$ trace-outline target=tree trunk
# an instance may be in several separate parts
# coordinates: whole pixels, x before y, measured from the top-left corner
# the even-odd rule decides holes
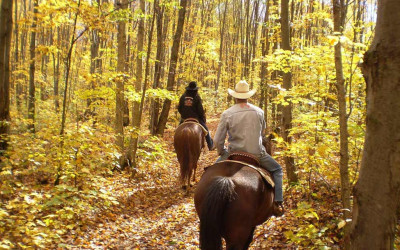
[[[59,85],[60,65],[60,52],[57,52],[57,58],[54,53],[52,54],[53,60],[53,87],[54,103],[54,107],[56,112],[58,113],[59,111]],[[61,28],[57,27],[57,39],[59,42],[60,38],[60,29]]]
[[[142,88],[143,74],[143,60],[144,38],[145,34],[144,27],[144,17],[140,17],[138,28],[137,39],[137,47],[136,74],[136,78],[135,89],[136,93],[140,93]],[[135,101],[133,105],[132,112],[132,123],[133,127],[138,128],[138,124],[140,123],[139,116],[140,103],[139,101]],[[145,15],[145,0],[140,0],[140,9],[142,14]]]
[[[67,102],[69,83],[71,65],[73,48],[75,43],[79,37],[83,35],[83,32],[75,38],[76,27],[77,25],[77,21],[79,13],[79,9],[81,2],[81,0],[79,0],[77,4],[77,11],[75,15],[73,29],[72,33],[72,37],[70,41],[69,47],[66,60],[65,61],[65,82],[64,91],[62,111],[62,115],[61,128],[60,135],[62,136],[64,135],[66,119]],[[56,184],[58,179],[57,177]]]
[[[217,100],[217,93],[219,86],[220,82],[223,58],[223,52],[224,36],[225,32],[226,18],[228,6],[228,0],[226,0],[224,4],[224,12],[223,10],[222,21],[220,16],[220,34],[219,32],[220,38],[219,58],[217,74],[217,81],[215,87],[215,101],[216,107],[218,105]]]
[[[181,0],[180,5],[178,21],[174,38],[173,45],[171,51],[171,55],[169,71],[167,83],[167,90],[173,91],[175,84],[175,80],[176,68],[178,59],[180,42],[183,30],[187,1],[188,0]],[[163,107],[157,127],[156,134],[158,135],[162,135],[166,126],[167,121],[170,108],[171,104],[171,100],[167,99],[164,102]]]
[[[90,73],[93,77],[98,71],[99,65],[98,61],[100,44],[100,40],[99,31],[96,29],[91,32],[91,34],[90,59]],[[92,111],[95,109],[91,107],[90,108],[91,103],[95,101],[93,98],[88,98],[87,101],[87,109],[88,111]],[[95,85],[93,80],[92,80],[89,87],[92,91],[95,89]]]
[[[289,24],[289,0],[282,0],[281,5],[281,15],[282,49],[286,50],[291,51],[290,41]],[[290,148],[292,142],[292,138],[289,134],[292,127],[292,104],[290,100],[286,100],[290,103],[282,108],[282,125],[283,127],[282,132],[283,138]],[[289,183],[294,183],[298,182],[298,178],[296,173],[296,169],[293,157],[289,156],[285,156],[284,159],[286,167],[288,179]],[[292,83],[291,82],[292,77],[291,72],[283,72],[283,87],[288,91],[290,91]]]
[[[253,79],[253,77],[252,70],[253,72],[256,64],[253,60],[255,57],[256,59],[256,51],[258,46],[257,41],[258,43],[258,26],[260,21],[259,18],[259,10],[260,2],[261,1],[257,0],[254,7],[254,15],[253,20],[254,18],[253,25],[253,32],[252,45],[249,62],[251,63],[250,66],[250,82],[252,87],[254,82]]]
[[[141,121],[145,99],[146,90],[147,90],[149,72],[150,64],[149,66],[149,61],[151,53],[151,48],[153,32],[154,28],[154,24],[156,13],[156,9],[155,7],[158,6],[158,0],[155,0],[154,3],[154,10],[152,19],[150,27],[150,31],[148,41],[146,57],[145,72],[145,78],[141,99],[138,117],[139,122],[138,126],[138,130],[140,127]],[[133,168],[136,168],[136,155],[138,146],[139,134],[139,132],[136,136],[132,137],[131,138],[130,152],[133,156],[129,159],[133,161],[131,163]]]
[[[19,69],[19,35],[18,16],[18,7],[17,0],[15,5],[14,12],[14,25],[15,23],[14,30],[14,47],[15,45],[14,54],[14,62],[12,68],[14,72],[18,67]],[[21,85],[19,81],[18,81],[20,77],[20,74],[19,74],[15,76],[13,80],[15,81],[15,92],[16,96],[15,97],[18,111],[19,109],[20,111],[21,102],[18,93],[21,87]]]
[[[249,80],[250,68],[250,50],[251,48],[250,43],[251,25],[252,21],[250,11],[250,0],[246,0],[245,3],[245,22],[244,43],[244,52],[242,53],[244,57],[243,59],[244,67],[243,75],[244,79]],[[250,82],[250,86],[252,89],[252,82]]]
[[[351,214],[350,209],[351,209],[350,198],[351,193],[350,186],[348,166],[349,157],[348,148],[348,126],[347,122],[348,118],[346,104],[346,97],[345,80],[343,74],[341,47],[340,38],[339,41],[335,46],[335,58],[336,80],[337,95],[339,108],[340,143],[340,159],[339,164],[341,180],[341,194],[343,209],[344,220],[347,220],[351,218]],[[337,34],[341,34],[343,29],[345,14],[343,14],[344,3],[343,0],[334,0],[333,4],[334,26],[334,30]],[[344,229],[345,237],[349,234],[350,224],[347,224]]]
[[[157,0],[154,7],[157,18],[157,48],[155,64],[154,69],[154,77],[153,88],[156,89],[160,87],[160,82],[162,71],[162,66],[165,62],[163,61],[164,55],[164,34],[163,23],[164,7],[161,9]],[[158,119],[160,102],[159,97],[154,100],[152,99],[150,107],[151,116],[150,119],[150,130],[152,135],[155,135]]]
[[[260,79],[260,85],[261,91],[260,98],[260,102],[259,104],[260,108],[264,108],[265,118],[265,120],[268,127],[268,85],[266,81],[266,77],[268,74],[267,68],[269,63],[265,60],[264,60],[269,51],[270,44],[269,39],[269,29],[268,25],[269,15],[269,6],[270,4],[268,0],[266,3],[266,7],[264,15],[264,20],[262,25],[261,40],[262,47],[261,48],[261,56],[263,61],[261,62]]]
[[[123,127],[124,105],[124,76],[120,76],[116,81],[116,113],[115,124],[116,140],[116,144],[120,149],[122,153],[124,149],[124,131]],[[119,21],[118,24],[117,47],[118,54],[117,57],[117,67],[116,69],[119,74],[124,74],[126,67],[126,21]],[[126,9],[128,5],[126,0],[119,0],[116,4],[121,6],[121,9]],[[120,164],[123,164],[124,160],[121,159]]]
[[[31,34],[30,47],[30,56],[29,79],[29,85],[28,108],[28,119],[31,121],[28,125],[28,130],[29,130],[34,133],[35,133],[35,58],[36,36],[37,19],[38,7],[38,0],[34,0],[34,13],[33,20],[31,28],[32,28]]]
[[[5,1],[3,0],[1,4],[0,17],[0,84],[0,156],[2,156],[7,148],[8,144],[8,136],[10,128],[9,124],[10,120],[10,55],[11,40],[12,30],[12,6],[13,1]]]
[[[399,208],[400,186],[400,103],[399,95],[400,85],[400,30],[400,0],[379,0],[378,5],[378,13],[375,36],[370,48],[365,54],[362,69],[367,85],[367,107],[365,143],[359,178],[355,188],[354,197],[353,221],[351,233],[351,249],[394,249],[394,243],[397,221],[396,212]]]

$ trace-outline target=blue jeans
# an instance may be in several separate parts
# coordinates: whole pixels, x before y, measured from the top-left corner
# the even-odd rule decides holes
[[[212,141],[208,127],[207,128],[206,124],[203,120],[199,120],[199,122],[208,132],[206,136],[206,141],[209,149],[211,149],[213,146],[213,141]]]
[[[260,158],[259,157],[261,167],[265,169],[271,173],[274,181],[275,183],[275,196],[274,200],[279,202],[283,201],[282,181],[283,175],[282,167],[267,153],[263,152]],[[216,162],[222,161],[227,159],[229,155],[228,151],[225,149],[217,160]]]

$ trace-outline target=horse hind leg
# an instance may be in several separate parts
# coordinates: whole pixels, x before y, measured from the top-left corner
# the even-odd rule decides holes
[[[255,227],[249,228],[251,227],[245,227],[247,228],[241,227],[243,228],[236,228],[235,233],[227,237],[226,242],[226,249],[229,250],[243,250],[248,249],[253,239],[253,235],[255,228]]]
[[[255,231],[255,227],[253,227],[246,243],[245,248],[246,249],[248,249],[253,239],[254,231]]]
[[[192,181],[195,185],[196,181],[196,169],[197,163],[196,163],[193,169],[193,174]]]

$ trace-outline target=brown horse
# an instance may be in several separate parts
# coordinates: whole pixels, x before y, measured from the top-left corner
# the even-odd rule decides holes
[[[200,156],[201,151],[204,146],[205,131],[203,129],[201,125],[195,122],[184,122],[176,129],[174,137],[174,146],[180,166],[180,179],[184,188],[186,188],[185,183],[190,187],[190,179],[193,175],[193,182],[195,182],[195,177],[198,160]]]
[[[206,170],[198,184],[194,195],[195,207],[200,219],[200,248],[204,250],[209,250],[222,249],[222,238],[225,239],[227,249],[247,249],[252,241],[254,231],[256,226],[261,224],[271,216],[273,212],[274,190],[270,185],[266,184],[259,173],[254,169],[238,162],[227,161],[223,161],[210,166]]]

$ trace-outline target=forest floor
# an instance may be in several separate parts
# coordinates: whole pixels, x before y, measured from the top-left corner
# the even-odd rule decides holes
[[[67,245],[79,248],[88,248],[137,249],[199,249],[199,221],[194,206],[193,197],[195,186],[191,188],[188,194],[182,190],[178,181],[179,167],[176,157],[168,169],[149,173],[137,173],[134,178],[129,178],[130,174],[125,172],[108,177],[108,183],[104,183],[105,188],[115,196],[119,203],[99,214],[88,215],[90,223],[81,227],[82,233],[70,234],[63,240]],[[293,213],[291,208],[304,197],[298,192],[292,190],[285,200],[286,206],[286,212],[284,216],[279,218],[272,217],[256,229],[250,249],[299,249],[298,245],[287,239],[284,232],[289,231],[295,231],[298,223],[298,214]],[[196,176],[196,182],[200,179],[204,168],[214,162],[217,158],[217,152],[205,150],[200,157],[198,169]],[[167,130],[164,139],[168,142],[169,148],[173,151],[173,130]],[[213,134],[216,130],[218,119],[209,119],[208,125]],[[308,249],[308,247],[300,247],[300,249]]]

